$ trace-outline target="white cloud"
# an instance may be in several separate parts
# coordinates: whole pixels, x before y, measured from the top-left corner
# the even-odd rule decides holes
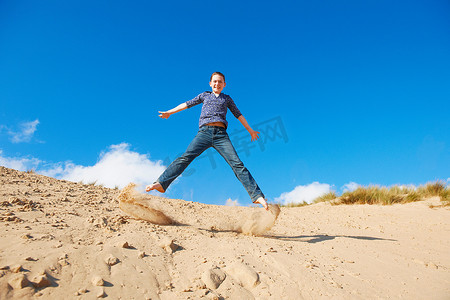
[[[156,161],[150,160],[148,155],[140,154],[130,150],[130,145],[126,143],[110,146],[107,151],[100,154],[98,162],[92,166],[87,166],[77,165],[70,161],[62,163],[50,164],[36,158],[22,157],[5,157],[0,149],[0,165],[22,171],[33,170],[40,174],[56,178],[77,182],[102,184],[106,187],[112,188],[117,187],[122,188],[129,183],[133,182],[140,185],[153,183],[165,169],[165,167],[160,160]]]
[[[12,137],[10,139],[12,143],[28,142],[30,141],[34,134],[37,129],[37,125],[41,122],[37,119],[36,120],[19,124],[19,131],[16,131],[8,130],[8,134]]]
[[[21,171],[26,171],[30,170],[38,168],[36,167],[42,162],[38,159],[34,158],[21,157],[23,158],[11,157],[7,157],[3,156],[3,152],[4,151],[0,150],[0,165],[9,168],[15,169]]]
[[[230,198],[226,200],[225,206],[240,206],[240,202],[239,204],[238,199],[233,200]]]
[[[148,156],[130,150],[130,145],[126,143],[117,145],[113,145],[109,147],[108,151],[100,154],[99,160],[94,166],[86,166],[76,165],[71,162],[61,163],[56,165],[51,169],[39,171],[39,173],[49,176],[76,182],[81,181],[84,183],[93,183],[100,184],[112,188],[117,187],[122,188],[126,185],[131,182],[138,184],[149,184],[156,180],[160,174],[164,171],[165,167],[162,165],[162,161],[151,161]]]
[[[346,184],[342,187],[343,192],[351,192],[357,189],[360,185],[354,182],[350,182]]]
[[[282,193],[279,197],[275,198],[275,202],[283,203],[284,205],[291,204],[303,203],[303,201],[310,203],[316,198],[328,193],[331,191],[331,186],[328,184],[323,184],[318,182],[314,182],[306,186],[299,185],[293,190],[289,192]]]
[[[415,190],[418,188],[413,184],[398,184],[396,185],[391,185],[393,186],[397,186],[402,189],[410,189]]]

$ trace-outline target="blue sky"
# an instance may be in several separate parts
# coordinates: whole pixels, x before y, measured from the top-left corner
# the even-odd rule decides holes
[[[158,118],[157,110],[167,110],[209,89],[209,75],[217,70],[226,74],[227,84],[224,93],[231,95],[250,125],[260,124],[269,133],[278,124],[283,124],[285,137],[265,137],[264,148],[248,139],[242,146],[253,146],[247,153],[243,147],[236,147],[242,159],[270,201],[301,201],[303,192],[310,190],[314,195],[333,189],[339,193],[350,183],[365,185],[420,184],[450,177],[450,100],[450,4],[447,0],[415,1],[222,1],[16,1],[2,0],[0,4],[0,164],[21,169],[34,169],[43,174],[75,180],[96,181],[121,187],[126,181],[152,182],[170,161],[183,152],[197,132],[200,105],[165,119]],[[188,173],[173,184],[166,196],[214,204],[224,204],[227,198],[246,206],[251,200],[226,163],[216,154],[213,165],[207,156],[194,162]],[[241,142],[246,133],[233,133],[245,128],[229,113],[229,133]]]

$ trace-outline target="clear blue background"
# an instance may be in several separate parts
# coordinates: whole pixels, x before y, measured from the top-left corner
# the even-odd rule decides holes
[[[289,140],[286,144],[281,140],[268,143],[265,151],[254,150],[249,157],[241,152],[241,157],[269,199],[315,181],[331,184],[338,190],[351,180],[360,184],[418,184],[450,177],[450,106],[450,2],[446,0],[414,1],[77,1],[19,1],[1,0],[0,8],[0,124],[7,126],[37,119],[41,122],[32,142],[12,144],[4,132],[0,136],[0,148],[5,156],[15,157],[28,156],[55,163],[70,160],[79,165],[95,165],[100,153],[111,145],[126,142],[132,145],[132,151],[150,155],[151,160],[173,159],[185,149],[196,133],[200,106],[179,113],[166,120],[158,118],[157,110],[168,110],[208,89],[209,74],[217,70],[225,73],[228,85],[223,92],[231,95],[251,125],[278,116],[282,118]],[[248,204],[250,199],[225,162],[217,160],[219,166],[213,170],[207,160],[194,161],[195,173],[182,179],[173,187],[170,196],[208,203],[223,203],[228,197]],[[229,113],[229,130],[242,129],[242,125]]]

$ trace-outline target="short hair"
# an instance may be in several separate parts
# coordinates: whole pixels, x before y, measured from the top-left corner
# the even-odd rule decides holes
[[[212,73],[212,74],[210,78],[210,83],[212,81],[212,77],[215,75],[219,75],[222,76],[222,77],[225,83],[225,75],[223,73],[219,72],[216,72]]]

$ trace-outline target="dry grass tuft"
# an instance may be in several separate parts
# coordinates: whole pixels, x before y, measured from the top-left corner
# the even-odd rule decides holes
[[[300,203],[291,203],[280,205],[282,207],[300,207],[309,205],[309,203],[308,203],[304,201]]]
[[[448,189],[443,181],[437,181],[433,183],[427,183],[426,185],[422,186],[421,186],[417,189],[418,193],[425,197],[441,196],[441,194],[445,194]]]
[[[421,196],[425,198],[430,197],[439,196],[442,203],[442,206],[450,206],[450,188],[446,185],[444,181],[437,181],[435,182],[427,183],[427,184],[418,188],[417,191]]]
[[[346,192],[339,196],[333,191],[326,194],[315,199],[312,203],[329,202],[333,205],[346,204],[373,204],[390,205],[398,203],[406,203],[420,201],[426,198],[439,196],[442,202],[442,206],[450,206],[450,187],[448,187],[444,181],[438,181],[425,184],[418,187],[410,186],[403,186],[395,185],[390,187],[370,186],[360,186],[352,192]],[[302,203],[292,203],[281,206],[285,207],[299,207],[309,205],[307,202],[303,201]]]
[[[413,202],[420,201],[422,198],[419,193],[413,190],[412,192],[411,190],[411,192],[407,194],[406,198],[406,202]]]
[[[436,196],[440,197],[441,201],[443,201],[445,206],[450,205],[450,189],[441,181],[436,181],[417,188],[401,186],[393,186],[389,188],[376,186],[360,187],[353,191],[344,193],[336,204],[376,204],[389,205],[397,203],[406,203],[419,201],[425,198]]]
[[[446,190],[442,192],[440,196],[441,200],[442,201],[444,206],[450,206],[450,190],[447,188]]]
[[[405,203],[407,195],[402,193],[403,191],[400,187],[392,188],[374,186],[370,186],[368,187],[359,187],[355,190],[351,192],[346,192],[340,197],[340,201],[335,204],[377,204],[388,205],[396,203]]]
[[[330,191],[330,192],[317,198],[313,200],[313,203],[317,203],[322,202],[331,201],[337,198],[339,198],[338,197],[334,191]]]

